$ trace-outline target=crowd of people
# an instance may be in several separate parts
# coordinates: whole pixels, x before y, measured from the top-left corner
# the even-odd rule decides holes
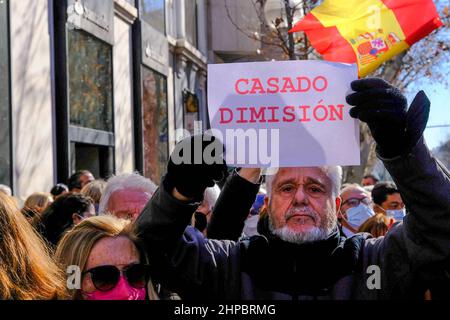
[[[170,157],[167,172],[159,186],[137,173],[122,174],[98,181],[88,170],[75,172],[65,184],[59,183],[49,191],[31,194],[21,208],[7,186],[0,186],[0,299],[144,300],[175,299],[335,299],[450,298],[450,174],[429,152],[422,138],[429,102],[421,92],[408,110],[405,98],[395,89],[380,79],[366,79],[352,83],[353,94],[348,97],[352,116],[368,123],[377,145],[378,153],[395,182],[380,181],[373,175],[365,175],[360,184],[342,184],[342,168],[335,166],[303,168],[279,168],[276,174],[263,177],[259,168],[228,169],[225,163],[175,164]],[[370,288],[368,268],[375,265],[379,267],[381,280]],[[204,136],[195,136],[181,141],[181,149],[194,147],[192,141]],[[202,152],[218,141],[212,138],[210,143],[203,144]]]

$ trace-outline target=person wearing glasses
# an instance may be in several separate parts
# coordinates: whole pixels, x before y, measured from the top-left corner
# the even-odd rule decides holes
[[[374,211],[372,207],[372,202],[370,194],[363,188],[357,184],[353,184],[347,186],[341,190],[340,196],[341,200],[341,207],[338,214],[338,218],[340,222],[343,235],[349,237],[356,234],[360,226],[367,220],[375,215]]]
[[[150,279],[148,262],[145,254],[134,232],[130,221],[121,219],[111,216],[97,216],[85,220],[76,226],[61,239],[55,254],[55,259],[68,274],[68,289],[70,297],[74,300],[142,300],[149,299],[157,301],[158,297]]]

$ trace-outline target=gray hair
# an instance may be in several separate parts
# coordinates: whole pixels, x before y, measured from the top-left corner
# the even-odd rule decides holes
[[[332,195],[335,197],[339,196],[341,187],[343,170],[341,166],[322,166],[324,167],[319,167],[331,181],[332,187]],[[266,187],[267,195],[270,199],[272,191],[272,185],[279,171],[278,169],[275,174],[269,175],[266,176]]]
[[[99,204],[99,211],[101,214],[107,212],[109,200],[113,193],[120,190],[133,189],[141,190],[144,192],[149,193],[151,197],[157,189],[157,185],[149,179],[144,177],[137,173],[133,173],[129,174],[121,174],[113,177],[109,179],[107,183]]]
[[[351,191],[356,190],[363,192],[370,198],[371,198],[371,196],[370,192],[363,187],[358,184],[354,183],[352,184],[347,184],[344,188],[343,187],[341,191],[340,189],[340,194]]]

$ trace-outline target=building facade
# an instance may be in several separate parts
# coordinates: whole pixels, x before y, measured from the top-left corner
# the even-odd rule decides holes
[[[195,120],[207,121],[206,102],[207,40],[206,26],[207,4],[205,0],[0,0],[0,183],[10,185],[18,198],[24,199],[35,191],[48,191],[56,182],[65,182],[70,175],[79,169],[89,169],[98,178],[107,178],[113,174],[137,171],[159,183],[171,150],[175,144],[175,130],[182,128],[190,130]]]

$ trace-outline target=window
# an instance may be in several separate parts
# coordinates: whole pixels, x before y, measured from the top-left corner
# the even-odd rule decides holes
[[[197,21],[197,0],[188,0],[190,1],[185,1],[185,9],[186,33],[186,37],[187,41],[196,47],[198,46],[197,41],[197,34],[198,30]]]
[[[112,46],[81,30],[68,30],[67,36],[68,40],[68,73],[69,117],[70,121],[69,136],[71,142],[70,155],[71,173],[80,170],[89,170],[97,177],[107,178],[114,172],[114,143],[112,70]]]
[[[165,34],[165,0],[140,0],[141,15],[141,19],[143,20],[162,33]]]
[[[111,46],[82,31],[74,30],[69,30],[68,35],[69,90],[70,112],[70,124],[76,126],[112,132],[113,130],[112,83],[112,50]]]
[[[159,185],[161,176],[165,173],[168,156],[168,117],[167,94],[167,79],[158,73],[143,66],[142,74],[143,88],[143,130],[144,152],[144,175]]]
[[[76,171],[83,169],[90,170],[97,178],[109,178],[115,171],[114,155],[115,151],[113,77],[114,14],[114,0],[87,0],[79,1],[69,0],[67,1],[53,1],[54,26],[55,88],[56,122],[55,126],[57,145],[57,179],[61,182],[67,181],[68,177]]]
[[[111,174],[114,167],[113,157],[114,153],[114,149],[106,146],[92,145],[80,143],[71,142],[71,163],[72,173],[81,170],[88,170],[96,177],[109,177]]]
[[[5,184],[11,186],[11,147],[10,134],[11,130],[10,123],[10,104],[9,85],[10,81],[9,77],[10,73],[9,68],[9,38],[8,15],[8,1],[0,1],[0,184]]]

